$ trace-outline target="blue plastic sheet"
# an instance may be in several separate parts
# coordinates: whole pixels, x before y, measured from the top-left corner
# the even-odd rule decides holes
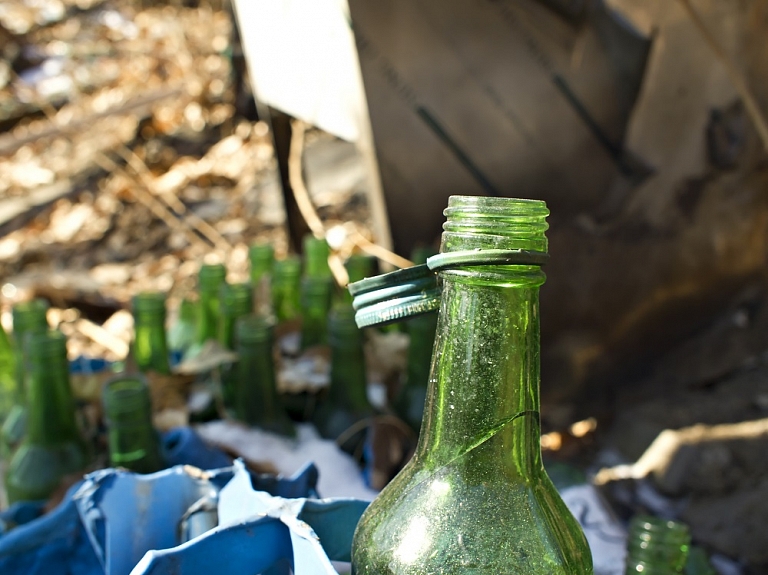
[[[290,479],[250,474],[239,460],[233,467],[206,472],[189,466],[179,466],[148,476],[110,469],[91,474],[70,490],[62,503],[52,512],[15,529],[0,539],[0,572],[4,575],[119,575],[170,574],[201,575],[235,573],[288,573],[289,566],[295,575],[323,575],[335,573],[329,560],[348,561],[353,531],[368,502],[354,500],[321,500],[277,497],[259,489],[269,489],[272,493],[291,496],[316,494],[317,470],[311,463]],[[216,527],[183,544],[181,525],[189,510],[204,497],[216,502]],[[24,511],[35,514],[33,505]]]

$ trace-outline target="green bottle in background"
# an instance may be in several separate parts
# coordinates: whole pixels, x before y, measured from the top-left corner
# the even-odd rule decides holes
[[[304,271],[300,285],[300,296],[302,323],[301,338],[301,345],[302,349],[327,343],[327,320],[335,283],[328,262],[330,252],[329,247],[325,239],[319,239],[312,236],[306,236],[303,243],[304,247]]]
[[[220,342],[226,349],[234,350],[235,346],[235,325],[237,318],[253,313],[253,294],[251,285],[246,283],[230,284],[224,283],[221,288],[220,328],[219,337]]]
[[[228,284],[224,283],[221,290],[221,312],[219,341],[226,349],[235,350],[235,328],[238,318],[251,314],[253,310],[253,293],[250,284]],[[224,406],[229,410],[233,410],[236,406],[236,388],[238,375],[237,364],[230,364],[221,365],[221,395]]]
[[[236,401],[235,413],[237,418],[247,424],[288,436],[295,436],[295,427],[287,415],[277,393],[274,358],[273,354],[274,340],[272,323],[266,318],[254,315],[248,315],[238,319],[236,325],[236,348],[239,359],[235,367],[236,377],[235,393]]]
[[[442,292],[430,380],[418,447],[413,458],[365,511],[354,535],[351,570],[358,575],[422,575],[429,572],[447,575],[592,575],[591,553],[583,533],[546,474],[541,459],[539,411],[539,288],[546,278],[538,265],[463,265],[455,263],[439,273]],[[466,252],[477,262],[478,250],[501,249],[513,254],[523,249],[545,254],[548,210],[543,202],[502,198],[450,197],[441,252]]]
[[[253,287],[254,310],[259,314],[267,316],[272,315],[272,302],[271,285],[275,259],[273,245],[266,243],[255,243],[249,249],[250,273],[250,280]]]
[[[2,438],[2,451],[7,455],[15,450],[25,434],[27,413],[26,406],[24,355],[23,345],[27,334],[43,332],[48,330],[47,312],[49,308],[48,301],[41,299],[34,299],[29,301],[17,303],[12,307],[13,329],[15,360],[16,404],[12,407],[5,420],[0,434]]]
[[[376,263],[376,258],[365,254],[352,254],[346,261],[344,265],[347,271],[348,279],[348,283],[354,283],[375,275]],[[345,288],[341,295],[341,300],[347,303],[352,303],[352,297]]]
[[[355,324],[355,311],[350,304],[339,304],[331,310],[328,321],[329,342],[331,349],[331,362],[330,387],[327,396],[317,408],[313,419],[321,435],[326,438],[337,440],[344,438],[339,444],[346,451],[354,451],[364,438],[362,428],[356,433],[351,432],[360,422],[375,415],[375,411],[369,401],[367,394],[367,377],[364,350],[363,332]]]
[[[197,302],[185,297],[180,303],[178,313],[176,320],[169,328],[167,332],[167,340],[169,351],[179,357],[183,357],[186,352],[195,344],[198,316],[198,307]]]
[[[139,473],[152,473],[164,467],[158,434],[153,426],[149,390],[144,379],[140,377],[130,376],[125,377],[121,376],[107,382],[104,388],[102,398],[108,433],[110,460],[113,467],[123,467]]]
[[[407,331],[410,337],[407,360],[407,367],[404,382],[393,402],[393,408],[397,415],[407,423],[418,434],[422,422],[424,406],[427,393],[437,322],[437,312],[429,312],[406,320]]]
[[[301,273],[301,260],[294,256],[290,256],[285,259],[276,261],[273,269],[272,290],[273,308],[278,322],[293,320],[300,316],[299,286]]]
[[[397,415],[407,423],[412,429],[418,433],[421,425],[429,378],[437,323],[437,312],[430,312],[410,318],[404,322],[410,338],[407,361],[407,367],[404,382],[393,402],[393,408]],[[418,247],[412,252],[411,259],[415,265],[425,264],[428,257],[437,254],[434,249],[426,247]]]
[[[28,413],[26,435],[11,459],[6,476],[6,489],[10,503],[23,500],[43,500],[50,496],[66,475],[81,472],[89,462],[88,450],[80,435],[75,418],[75,406],[70,387],[65,335],[58,331],[30,332],[23,341]]]
[[[16,382],[16,358],[15,351],[10,339],[0,324],[0,425],[6,418],[20,400],[18,388]]]
[[[147,291],[137,294],[132,301],[132,309],[134,321],[134,338],[132,352],[137,365],[142,372],[154,372],[166,375],[171,373],[165,327],[166,313],[166,295],[160,292]]]
[[[221,287],[225,282],[226,276],[226,267],[222,264],[201,265],[198,278],[198,287],[200,299],[196,343],[201,345],[210,339],[218,339],[219,330],[220,306],[219,300]]]
[[[683,573],[688,557],[691,539],[688,527],[685,524],[649,516],[635,516],[630,523],[626,568],[625,575],[673,575],[679,573]]]

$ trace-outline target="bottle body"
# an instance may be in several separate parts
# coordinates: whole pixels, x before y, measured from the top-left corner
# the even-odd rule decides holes
[[[25,433],[27,413],[26,405],[24,357],[24,344],[27,334],[43,332],[48,329],[47,315],[48,305],[47,301],[40,299],[15,304],[12,311],[13,319],[14,361],[15,367],[15,403],[6,417],[2,427],[2,451],[6,454],[13,452],[20,443]]]
[[[4,329],[0,325],[0,425],[4,422],[6,418],[13,409],[20,401],[19,392],[16,381],[16,355],[10,339]]]
[[[142,292],[133,298],[134,329],[135,333],[132,352],[137,365],[142,372],[154,372],[167,375],[171,373],[165,327],[166,309],[165,305],[166,299],[164,294],[157,292]]]
[[[330,439],[337,439],[350,430],[359,422],[374,415],[375,411],[367,398],[367,378],[362,331],[356,327],[354,316],[354,310],[350,304],[339,304],[332,309],[329,316],[329,342],[331,349],[331,362],[330,387],[327,396],[317,408],[313,419],[321,435]],[[364,434],[356,433],[341,444],[342,448],[351,451],[363,440]]]
[[[115,467],[123,467],[139,473],[151,473],[162,469],[164,464],[161,452],[159,437],[152,424],[149,391],[143,379],[135,377],[118,377],[106,383],[103,394],[103,401],[108,430],[108,439],[111,464]]]
[[[235,411],[237,418],[245,423],[288,436],[295,436],[295,428],[286,413],[277,393],[273,352],[274,342],[273,327],[269,321],[259,316],[249,315],[238,319],[236,327],[237,335],[236,340],[239,359],[234,368],[236,376],[235,389],[236,406]]]
[[[435,344],[418,447],[412,459],[366,510],[354,534],[351,570],[358,575],[411,575],[437,572],[446,575],[592,575],[592,560],[585,537],[544,470],[540,448],[539,395],[539,317],[538,290],[545,277],[537,265],[489,265],[474,267],[458,265],[440,272],[442,291]],[[451,197],[441,252],[490,249],[546,251],[544,203],[520,200]]]
[[[24,344],[28,414],[26,435],[10,461],[6,477],[6,486],[9,502],[46,499],[57,487],[64,476],[81,471],[88,464],[88,451],[79,433],[75,419],[75,406],[70,390],[65,336],[57,331],[28,334]]]
[[[429,378],[433,347],[437,324],[437,315],[434,311],[409,319],[406,324],[410,338],[405,382],[395,399],[393,406],[395,411],[414,431],[418,432],[421,425]]]

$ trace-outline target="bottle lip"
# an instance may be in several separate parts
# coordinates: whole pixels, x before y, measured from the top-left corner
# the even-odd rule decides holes
[[[166,308],[166,294],[158,291],[144,291],[135,295],[132,300],[132,307],[134,314],[139,313],[160,313],[165,314]]]
[[[30,329],[39,328],[48,329],[46,313],[50,306],[47,300],[40,298],[36,298],[27,301],[16,303],[12,308],[13,331],[18,334],[26,332]]]
[[[253,289],[250,283],[234,283],[236,284],[223,283],[220,289],[220,301],[223,312],[242,313],[247,313],[252,309]]]
[[[139,412],[148,416],[151,412],[151,401],[147,381],[142,376],[134,375],[121,375],[108,380],[104,385],[102,393],[102,402],[107,417],[112,418]]]
[[[66,347],[67,339],[65,335],[59,330],[46,330],[44,331],[25,333],[23,347],[25,356],[27,360],[27,368],[34,370],[46,370],[50,368],[50,362],[59,360],[66,364],[67,358],[67,351]]]
[[[203,264],[200,268],[198,276],[200,287],[205,289],[214,288],[218,289],[221,283],[225,282],[227,270],[224,264]]]
[[[235,325],[235,338],[238,343],[259,343],[273,340],[274,334],[274,325],[268,318],[255,314],[248,314],[237,319]]]

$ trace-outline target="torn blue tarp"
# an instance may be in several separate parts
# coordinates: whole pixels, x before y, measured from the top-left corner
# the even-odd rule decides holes
[[[351,499],[310,500],[305,498],[291,499],[276,497],[252,489],[249,475],[241,461],[235,463],[234,478],[219,492],[218,511],[219,525],[194,540],[174,548],[148,552],[130,575],[207,575],[212,572],[222,575],[265,572],[274,573],[292,573],[296,575],[336,575],[331,561],[349,561],[353,533],[358,521],[369,502]],[[267,543],[257,545],[253,541]]]
[[[226,517],[232,517],[236,500],[247,501],[257,493],[274,507],[288,501],[302,501],[298,506],[309,516],[321,518],[305,521],[329,537],[341,535],[344,542],[328,542],[334,556],[343,555],[337,549],[351,546],[351,533],[367,503],[354,500],[348,502],[283,499],[254,489],[267,489],[275,494],[312,496],[316,494],[317,470],[311,463],[290,479],[251,474],[240,462],[234,467],[206,472],[189,466],[179,466],[150,475],[142,475],[111,469],[95,472],[71,489],[62,503],[52,512],[17,528],[0,538],[0,572],[4,575],[128,575],[147,552],[165,549],[173,550],[172,556],[198,555],[204,547],[237,537],[240,528],[228,529],[219,522],[220,494],[226,490]],[[284,522],[272,527],[254,526],[260,518],[241,522],[237,525],[254,525],[243,529],[252,533],[270,531],[270,535],[256,545],[250,535],[247,554],[261,553],[268,560],[275,552],[274,538],[287,539],[287,547],[280,552],[285,565],[298,563],[286,549],[303,548],[301,541],[293,545]],[[229,559],[244,551],[237,543],[231,548],[218,548],[218,562],[224,554],[228,557],[227,564],[218,566],[217,572],[226,573],[240,559]],[[152,558],[145,560],[159,574],[165,555],[150,554]],[[227,531],[211,542],[209,534]],[[190,534],[203,533],[185,543]],[[191,575],[205,571],[184,569]],[[341,526],[342,518],[347,524],[346,529]]]

